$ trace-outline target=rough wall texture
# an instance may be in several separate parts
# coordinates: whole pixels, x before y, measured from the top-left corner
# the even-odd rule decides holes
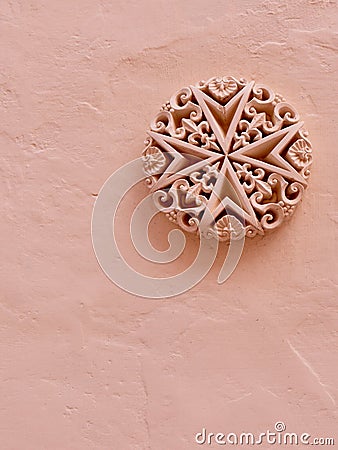
[[[194,435],[204,427],[211,431],[258,432],[271,428],[278,419],[284,421],[289,431],[308,432],[315,436],[334,436],[337,441],[338,365],[336,246],[337,213],[336,188],[337,145],[334,131],[337,126],[337,6],[335,0],[268,1],[213,1],[27,0],[3,0],[0,12],[0,123],[2,188],[1,219],[2,280],[0,310],[1,450],[80,450],[195,449]],[[91,245],[90,220],[95,196],[111,172],[141,153],[146,127],[160,106],[179,87],[219,74],[230,74],[267,83],[297,107],[310,132],[315,160],[309,191],[289,225],[267,237],[248,242],[239,266],[224,286],[215,284],[222,256],[206,278],[192,291],[171,300],[141,300],[121,291],[104,276],[95,259]],[[146,186],[138,186],[134,200],[147,192]]]

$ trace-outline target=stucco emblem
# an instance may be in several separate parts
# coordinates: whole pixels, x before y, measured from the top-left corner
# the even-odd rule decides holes
[[[280,95],[263,85],[231,77],[216,77],[178,91],[164,105],[151,124],[143,153],[144,168],[156,207],[183,229],[194,232],[202,225],[203,233],[227,241],[243,234],[252,237],[276,228],[292,215],[307,186],[312,160],[312,148],[297,111]],[[228,192],[224,185],[225,177],[230,183],[235,196]],[[207,209],[212,214],[204,214]]]

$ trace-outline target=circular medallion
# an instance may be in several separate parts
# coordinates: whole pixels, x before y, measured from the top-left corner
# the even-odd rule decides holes
[[[186,231],[196,232],[203,222],[206,234],[226,241],[243,235],[252,237],[276,228],[292,215],[306,188],[312,160],[312,148],[296,110],[280,95],[263,85],[232,77],[215,77],[196,85],[183,88],[174,94],[152,121],[143,153],[143,163],[148,185],[151,190],[155,204],[170,219]]]

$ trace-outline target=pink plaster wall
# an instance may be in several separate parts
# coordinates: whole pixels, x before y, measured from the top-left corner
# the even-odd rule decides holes
[[[338,444],[338,368],[336,231],[338,222],[336,189],[337,145],[337,0],[265,1],[223,1],[4,0],[0,8],[0,44],[1,212],[0,391],[0,450],[144,450],[177,450],[198,448],[193,436],[204,427],[220,432],[263,431],[284,420],[288,430],[335,437]],[[285,96],[299,110],[309,129],[316,156],[309,191],[290,224],[268,237],[248,242],[239,266],[224,286],[215,284],[222,257],[205,279],[188,293],[170,300],[141,300],[121,291],[104,276],[93,255],[90,232],[91,211],[97,194],[105,179],[117,168],[140,154],[148,124],[162,103],[180,87],[214,75],[230,74],[264,82]],[[148,188],[139,185],[134,194],[142,199]]]

